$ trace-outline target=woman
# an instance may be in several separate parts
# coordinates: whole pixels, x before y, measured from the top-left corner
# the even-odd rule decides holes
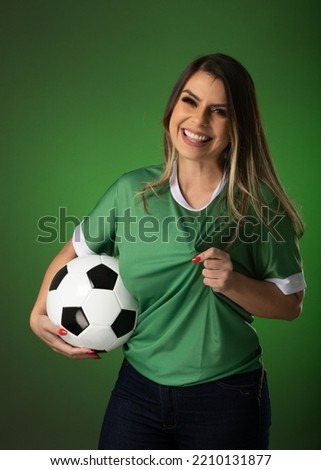
[[[124,349],[125,359],[104,417],[99,444],[100,449],[268,449],[270,408],[266,376],[258,337],[251,324],[254,316],[291,320],[300,314],[305,286],[297,240],[303,234],[303,224],[279,182],[264,135],[253,82],[249,74],[239,62],[224,54],[213,54],[196,59],[184,71],[175,85],[164,115],[165,164],[140,169],[121,176],[106,192],[91,213],[75,231],[74,235],[49,266],[30,319],[32,330],[55,351],[73,358],[99,358],[95,351],[68,346],[61,338],[65,333],[60,327],[51,323],[46,315],[45,302],[48,285],[58,269],[74,257],[102,252],[119,257],[122,280],[139,302],[139,319],[135,333]]]

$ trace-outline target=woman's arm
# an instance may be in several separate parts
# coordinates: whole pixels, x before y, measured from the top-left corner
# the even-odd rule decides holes
[[[54,325],[49,319],[46,312],[46,303],[47,293],[51,282],[54,276],[62,266],[77,256],[77,255],[70,240],[62,249],[49,265],[45,275],[36,301],[30,316],[30,326],[33,332],[42,340],[51,347],[54,351],[75,359],[93,358],[96,359],[100,356],[88,348],[77,348],[69,345],[59,337],[64,335],[64,330],[58,325]]]
[[[292,320],[299,316],[302,308],[302,303],[304,295],[304,291],[299,292],[294,294],[286,295],[274,284],[270,282],[253,279],[233,271],[233,266],[229,255],[225,252],[216,248],[210,248],[193,259],[192,262],[203,262],[204,268],[202,272],[204,279],[204,284],[208,285],[216,292],[221,293],[239,305],[254,316],[278,319]]]

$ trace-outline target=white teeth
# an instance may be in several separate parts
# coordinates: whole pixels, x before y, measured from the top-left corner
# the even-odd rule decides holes
[[[196,140],[202,142],[209,140],[211,138],[204,136],[200,136],[202,135],[195,134],[185,129],[184,131],[185,135],[191,139]]]

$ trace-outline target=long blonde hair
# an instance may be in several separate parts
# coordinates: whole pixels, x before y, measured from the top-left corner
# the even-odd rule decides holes
[[[145,207],[147,207],[146,197],[150,194],[154,194],[169,181],[177,154],[170,137],[169,128],[170,119],[174,108],[186,83],[192,75],[199,71],[205,72],[221,80],[225,88],[230,129],[230,145],[225,151],[225,170],[228,178],[226,202],[229,215],[238,223],[247,215],[250,204],[261,221],[261,206],[264,202],[260,187],[260,182],[265,182],[271,189],[279,202],[279,210],[287,213],[299,237],[303,234],[304,228],[302,220],[294,206],[289,199],[278,177],[265,135],[258,105],[254,83],[248,71],[236,60],[226,55],[218,53],[200,57],[191,63],[183,72],[177,80],[167,104],[163,119],[165,164],[163,174],[159,180],[147,184],[140,193]]]

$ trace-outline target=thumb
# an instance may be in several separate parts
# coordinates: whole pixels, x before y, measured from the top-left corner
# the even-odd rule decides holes
[[[207,250],[200,253],[192,259],[192,263],[198,263],[206,260],[207,259],[220,259],[226,257],[225,253],[221,250],[217,248],[213,247],[212,247],[208,249]]]

